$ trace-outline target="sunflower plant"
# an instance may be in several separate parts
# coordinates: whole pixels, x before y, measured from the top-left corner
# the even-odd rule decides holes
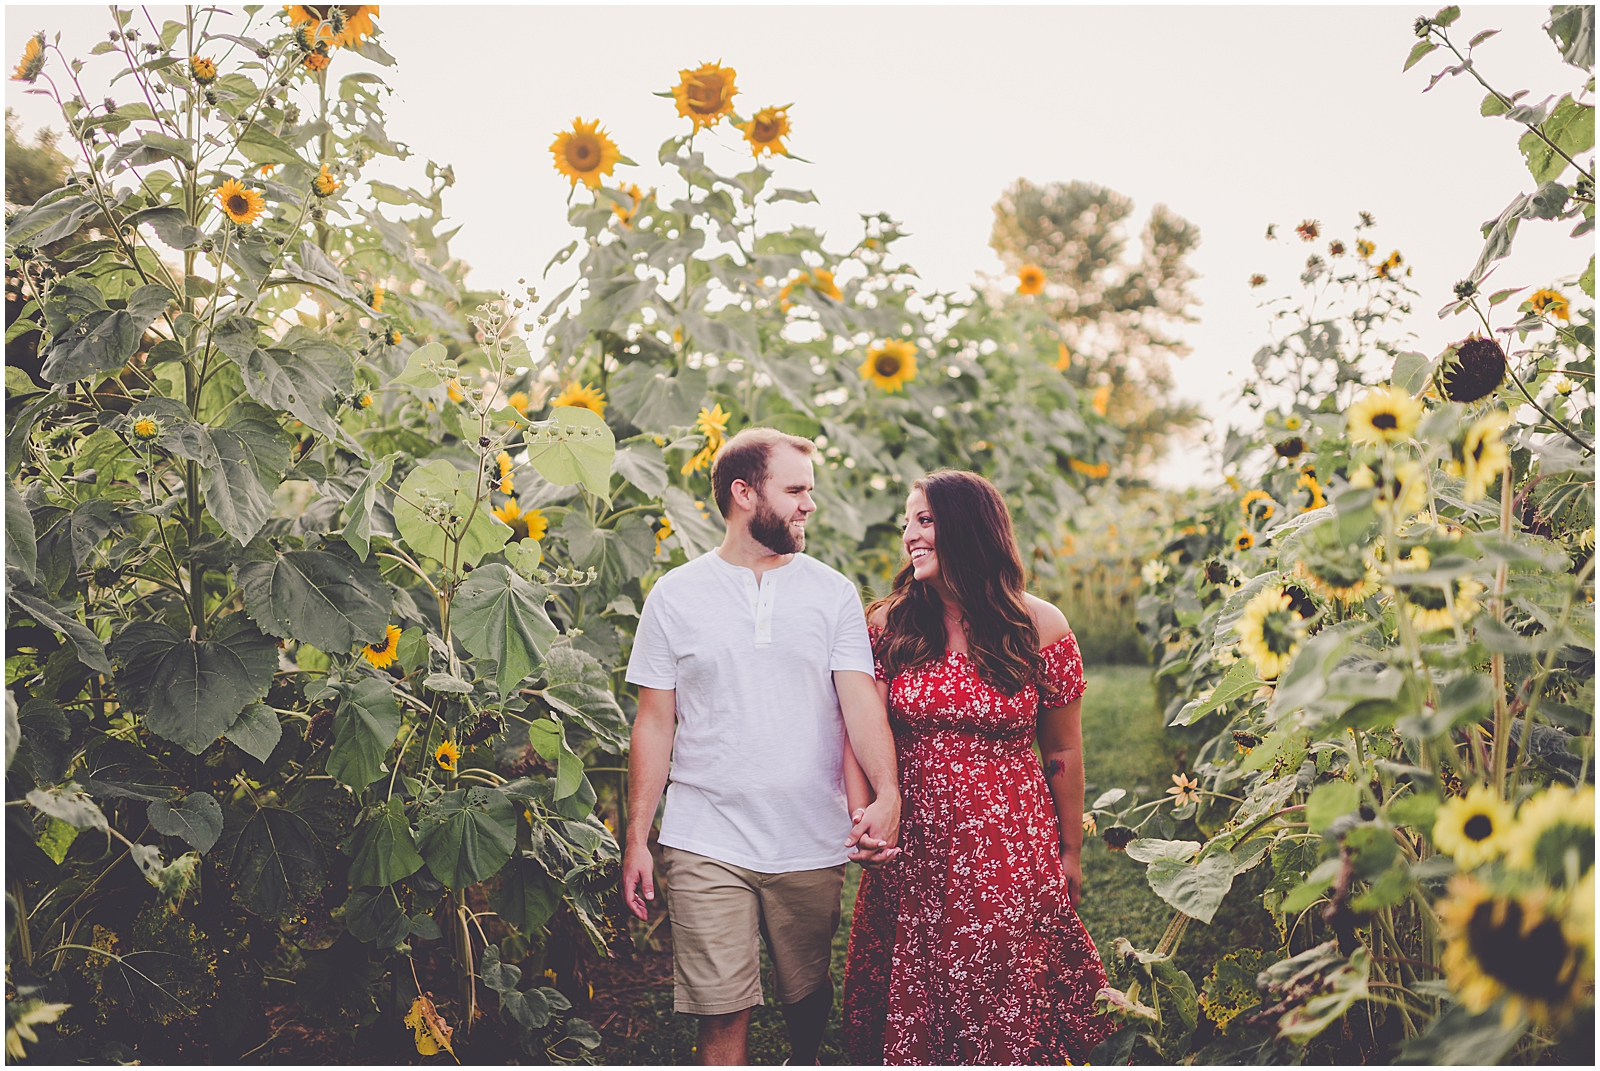
[[[1493,84],[1492,63],[1469,59],[1494,33],[1490,29],[1461,44],[1457,7],[1419,18],[1408,68],[1441,48],[1457,58],[1438,77],[1468,75],[1485,84],[1484,116],[1514,123],[1535,188],[1485,228],[1485,251],[1439,314],[1466,318],[1461,339],[1433,357],[1410,351],[1404,320],[1414,301],[1405,254],[1384,251],[1369,215],[1341,235],[1311,218],[1273,238],[1303,257],[1304,300],[1269,300],[1277,338],[1259,351],[1244,396],[1262,417],[1259,429],[1230,429],[1221,447],[1227,481],[1193,516],[1180,519],[1140,598],[1141,626],[1156,652],[1169,728],[1187,743],[1197,787],[1151,802],[1114,789],[1090,812],[1130,856],[1148,864],[1149,885],[1176,913],[1152,959],[1170,956],[1188,925],[1211,922],[1249,887],[1276,926],[1281,947],[1260,950],[1253,980],[1225,960],[1198,987],[1218,1026],[1196,1062],[1259,1062],[1278,1058],[1435,1063],[1564,1060],[1593,1047],[1594,610],[1593,275],[1592,257],[1593,112],[1584,89],[1529,109]],[[1484,293],[1483,282],[1509,251],[1518,220],[1567,220],[1583,246],[1561,275]],[[1591,80],[1593,8],[1554,7],[1546,29],[1563,60]],[[1134,1052],[1141,1026],[1128,1025],[1098,1058]]]
[[[8,290],[22,296],[8,335],[6,466],[8,1055],[51,1062],[240,1058],[274,1043],[276,1007],[345,1054],[392,1060],[415,1038],[420,1052],[498,1053],[518,1044],[538,1059],[580,1060],[600,1039],[572,1008],[588,992],[570,967],[579,946],[607,947],[617,936],[598,892],[618,855],[578,753],[621,752],[627,724],[609,686],[603,634],[562,612],[562,601],[598,575],[540,544],[539,506],[587,515],[612,497],[613,432],[591,407],[546,405],[516,319],[532,297],[473,293],[442,225],[451,170],[428,163],[415,189],[362,178],[369,163],[412,155],[386,133],[378,73],[349,69],[351,53],[382,67],[376,6],[302,6],[229,15],[208,9],[158,24],[147,12],[115,8],[104,40],[81,62],[39,35],[13,75],[60,104],[74,163],[62,186],[6,213]],[[78,75],[90,63],[110,64],[127,102],[87,100]]]

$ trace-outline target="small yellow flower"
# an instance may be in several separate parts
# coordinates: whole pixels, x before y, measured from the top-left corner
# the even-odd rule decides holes
[[[439,767],[447,771],[454,772],[461,755],[461,750],[454,742],[446,740],[435,749],[434,758]]]
[[[1291,609],[1292,600],[1281,586],[1275,585],[1264,589],[1247,603],[1240,619],[1235,623],[1234,630],[1240,636],[1239,651],[1251,658],[1263,680],[1274,680],[1288,666],[1300,648],[1300,642],[1305,633],[1303,618]]]
[[[672,90],[679,116],[692,119],[694,132],[714,126],[732,110],[732,100],[738,91],[735,83],[736,73],[735,69],[722,67],[719,63],[703,63],[698,69],[680,69],[680,81]]]
[[[363,645],[360,651],[361,656],[375,668],[384,669],[394,663],[397,657],[398,645],[402,630],[397,626],[391,625],[386,628],[385,638],[381,642]]]
[[[1102,479],[1108,477],[1110,470],[1109,463],[1104,461],[1092,464],[1074,457],[1069,459],[1069,466],[1073,471],[1092,479]]]
[[[195,81],[203,86],[212,84],[217,78],[217,68],[213,60],[199,56],[191,56],[189,62],[190,72]]]
[[[1041,267],[1030,264],[1022,266],[1018,273],[1018,294],[1033,296],[1042,293],[1046,282],[1046,273]]]
[[[1303,426],[1303,420],[1299,415],[1291,413],[1284,419],[1283,423],[1284,429],[1292,432],[1297,431]]]
[[[372,296],[368,303],[371,308],[375,311],[381,312],[386,293],[383,287],[377,285],[373,290]]]
[[[216,194],[216,200],[219,206],[232,222],[238,225],[248,225],[261,216],[265,207],[265,198],[259,191],[247,188],[236,179],[230,178],[225,181]]]
[[[725,442],[727,426],[732,415],[723,410],[719,402],[711,409],[702,408],[696,418],[695,427],[707,440],[708,444],[715,444],[718,448]]]
[[[511,528],[513,534],[509,542],[519,542],[524,539],[543,540],[548,530],[548,520],[539,509],[531,509],[524,512],[515,499],[511,499],[491,511],[493,515]]]
[[[460,403],[465,401],[466,395],[462,389],[458,379],[451,379],[446,381],[447,395],[452,402]]]
[[[1254,534],[1247,530],[1242,530],[1236,537],[1234,541],[1234,549],[1241,553],[1249,551],[1255,544]]]
[[[1447,604],[1444,588],[1427,585],[1418,585],[1407,588],[1407,604],[1413,626],[1419,633],[1452,629],[1458,624],[1464,624],[1482,609],[1477,597],[1484,589],[1483,585],[1471,579],[1458,578],[1450,581],[1452,598]]]
[[[1488,486],[1508,468],[1510,461],[1509,449],[1501,437],[1512,419],[1506,411],[1493,411],[1470,426],[1459,444],[1452,444],[1452,458],[1445,463],[1446,471],[1464,480],[1463,497],[1466,502],[1474,502],[1486,496]]]
[[[625,228],[631,229],[631,221],[645,196],[637,184],[620,184],[616,192],[629,199],[629,206],[625,208],[617,202],[612,201],[612,211]]]
[[[591,384],[580,385],[575,380],[566,386],[551,402],[553,409],[565,406],[586,408],[603,418],[607,402],[605,395]]]
[[[917,370],[916,347],[911,341],[902,339],[891,339],[869,349],[865,360],[858,370],[862,379],[872,383],[887,392],[899,392],[906,382],[916,377]]]
[[[1376,248],[1375,244],[1368,240],[1364,239],[1359,239],[1356,244],[1358,254],[1363,258],[1370,258],[1375,252]]]
[[[1453,798],[1445,802],[1438,811],[1433,832],[1433,842],[1440,851],[1451,855],[1460,870],[1470,870],[1505,853],[1513,823],[1512,807],[1488,786],[1476,785],[1468,791],[1465,798]]]
[[[1097,824],[1095,816],[1091,811],[1083,815],[1082,820],[1083,829],[1085,836],[1094,836],[1097,831]]]
[[[618,146],[599,125],[599,120],[585,122],[579,117],[574,119],[572,130],[559,133],[550,146],[556,171],[569,178],[572,187],[581,181],[590,189],[600,187],[603,176],[611,175],[621,156]]]
[[[741,128],[755,158],[759,159],[763,152],[788,156],[788,151],[781,139],[791,134],[791,127],[787,112],[788,105],[781,107],[770,107],[761,109]]]
[[[375,399],[371,392],[364,391],[355,398],[357,408],[364,409],[370,408],[374,403]]]
[[[1199,782],[1183,774],[1175,774],[1171,777],[1175,787],[1167,788],[1166,793],[1174,797],[1173,802],[1174,807],[1180,807],[1190,802],[1197,802],[1200,798],[1200,787]]]
[[[1275,514],[1276,504],[1269,493],[1260,489],[1253,489],[1242,497],[1239,505],[1242,513],[1247,520],[1267,521]],[[1260,503],[1259,507],[1254,504]]]
[[[1411,438],[1423,413],[1423,405],[1402,389],[1395,387],[1375,387],[1357,400],[1347,415],[1350,438],[1357,443],[1375,446]]]
[[[156,440],[161,435],[161,428],[159,422],[149,417],[141,417],[133,422],[132,431],[134,438],[142,442],[150,442]]]
[[[1072,356],[1065,342],[1058,342],[1058,359],[1053,365],[1057,370],[1065,372],[1071,367],[1072,361]]]
[[[520,413],[525,415],[528,411],[531,404],[531,400],[528,394],[522,391],[518,391],[511,394],[507,400],[507,405]]]
[[[402,342],[404,337],[401,331],[396,328],[391,328],[385,334],[383,339],[390,347],[397,346]]]
[[[313,190],[318,197],[326,198],[338,190],[341,185],[330,173],[327,164],[322,164],[319,173],[313,180],[312,184]]]
[[[1403,259],[1399,251],[1395,250],[1379,265],[1375,269],[1375,278],[1387,279],[1391,278],[1391,273],[1403,263]]]
[[[1568,301],[1560,292],[1552,289],[1539,289],[1527,301],[1533,311],[1542,315],[1546,313],[1563,321],[1569,321]]]
[[[10,79],[31,84],[35,83],[43,69],[46,59],[44,49],[46,37],[42,31],[27,40],[21,57]]]
[[[1091,406],[1098,415],[1105,416],[1108,410],[1111,393],[1111,387],[1107,385],[1101,385],[1095,391],[1092,397]]]

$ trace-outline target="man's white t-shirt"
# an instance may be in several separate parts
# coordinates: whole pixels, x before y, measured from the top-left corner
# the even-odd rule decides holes
[[[855,586],[839,572],[801,553],[756,580],[753,570],[729,564],[713,550],[667,573],[654,585],[645,602],[625,679],[638,686],[676,690],[677,725],[660,843],[767,874],[826,868],[848,861],[845,840],[851,827],[842,775],[845,729],[831,673],[840,669],[873,675],[873,660],[863,609]]]

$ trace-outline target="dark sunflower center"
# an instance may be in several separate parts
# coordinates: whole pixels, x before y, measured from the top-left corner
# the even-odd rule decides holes
[[[368,646],[368,650],[375,654],[382,654],[387,652],[388,648],[388,643],[386,639],[384,642],[370,643]]]
[[[1278,610],[1266,615],[1262,623],[1262,638],[1271,653],[1285,656],[1298,640],[1294,627],[1299,618],[1289,610]]]
[[[1408,597],[1412,604],[1427,610],[1433,611],[1447,609],[1447,604],[1444,589],[1428,586],[1420,586],[1408,590]]]
[[[598,166],[601,154],[598,142],[591,137],[574,137],[569,142],[565,154],[568,161],[577,170],[586,171],[591,170]]]
[[[1343,588],[1353,587],[1365,577],[1365,568],[1361,563],[1347,562],[1325,562],[1316,567],[1314,575],[1324,583],[1334,587]]]
[[[518,517],[508,522],[513,534],[511,540],[513,542],[518,542],[529,537],[529,526],[528,519],[525,517]]]
[[[1390,412],[1379,412],[1372,417],[1371,423],[1374,428],[1386,431],[1398,429],[1398,420],[1395,414]]]
[[[228,198],[227,205],[229,212],[234,215],[246,215],[250,210],[250,204],[247,198],[242,194],[234,194]]]
[[[686,96],[691,110],[701,114],[707,114],[715,111],[720,107],[722,96],[722,84],[719,77],[694,80],[687,89]]]
[[[1487,438],[1480,438],[1475,444],[1470,452],[1471,459],[1475,464],[1481,463],[1487,444]]]
[[[1279,443],[1276,447],[1276,451],[1280,456],[1291,459],[1297,457],[1304,452],[1305,446],[1304,441],[1298,437],[1294,437]]]
[[[757,121],[754,126],[754,138],[760,142],[769,142],[778,138],[782,134],[781,124],[776,121]]]
[[[1463,834],[1475,842],[1482,842],[1494,833],[1494,822],[1485,814],[1474,814],[1463,824]]]
[[[1485,972],[1516,994],[1558,1003],[1566,995],[1571,973],[1571,949],[1557,920],[1545,918],[1523,934],[1524,914],[1521,905],[1513,901],[1503,903],[1498,913],[1494,901],[1487,901],[1476,907],[1467,926],[1468,944]]]
[[[890,354],[882,354],[877,357],[874,363],[874,368],[877,374],[886,378],[893,377],[901,371],[902,363],[898,357]]]

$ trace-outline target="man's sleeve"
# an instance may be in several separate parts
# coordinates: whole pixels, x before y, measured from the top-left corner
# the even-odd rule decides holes
[[[640,618],[640,624],[635,636],[625,680],[634,685],[665,690],[676,688],[676,661],[671,650],[667,632],[662,620],[662,593],[659,584],[647,597]]]
[[[863,607],[853,585],[846,585],[842,591],[830,660],[830,671],[857,671],[874,676],[874,660]]]

